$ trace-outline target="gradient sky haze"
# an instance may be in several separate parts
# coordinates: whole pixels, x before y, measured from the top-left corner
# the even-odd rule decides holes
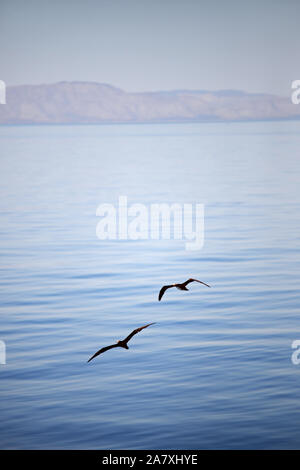
[[[1,57],[0,78],[8,85],[50,83],[61,81],[93,81],[110,84],[131,92],[179,89],[237,89],[253,92],[267,92],[287,96],[291,94],[291,81],[300,79],[299,28],[300,0],[254,0],[250,2],[239,0],[150,0],[25,0],[0,0],[0,31]]]

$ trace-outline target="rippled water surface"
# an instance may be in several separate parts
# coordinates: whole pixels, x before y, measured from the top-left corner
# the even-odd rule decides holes
[[[299,285],[300,211],[300,122],[261,123],[83,126],[55,126],[1,127],[0,132],[1,159],[0,242],[1,325],[0,338],[6,345],[6,364],[0,364],[0,442],[3,449],[205,449],[300,448],[300,366],[292,363],[292,342],[300,338]],[[205,240],[202,250],[186,251],[184,240],[98,240],[96,208],[103,203],[118,204],[119,195],[127,195],[128,204],[175,203],[203,203],[205,207]],[[150,322],[157,322],[130,340],[130,350],[114,349],[87,363],[87,359],[98,349],[128,335],[131,330]],[[190,285],[190,292],[168,290],[160,303],[156,299],[161,285],[184,280],[192,276],[211,284],[211,289],[196,283]]]

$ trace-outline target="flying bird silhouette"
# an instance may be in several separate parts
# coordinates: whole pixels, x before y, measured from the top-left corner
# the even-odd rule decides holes
[[[170,288],[175,287],[180,290],[184,290],[186,291],[190,290],[186,287],[189,283],[193,282],[197,282],[202,284],[208,287],[212,287],[207,284],[199,280],[190,278],[191,279],[189,279],[183,283],[176,283],[171,285],[167,285],[162,287],[159,293],[158,300],[160,301],[164,294],[166,290]]]
[[[121,347],[125,349],[129,349],[128,345],[127,344],[132,337],[143,329],[148,327],[157,322],[153,322],[144,326],[142,326],[132,331],[125,339],[117,341],[118,342],[114,344],[109,346],[104,347],[97,351],[87,362],[89,362],[97,356],[112,348]]]

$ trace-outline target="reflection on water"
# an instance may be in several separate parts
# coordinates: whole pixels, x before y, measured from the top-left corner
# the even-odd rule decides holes
[[[300,448],[300,437],[298,395],[300,383],[300,367],[292,364],[292,342],[299,338],[299,294],[300,198],[299,123],[277,123],[81,126],[1,127],[0,271],[1,289],[1,339],[6,345],[6,365],[1,365],[0,435],[2,448],[193,449],[210,448]],[[96,236],[96,209],[102,202],[117,204],[119,195],[127,195],[129,203],[205,203],[205,242],[201,251],[186,251],[182,240],[99,241]],[[116,347],[87,364],[87,359],[98,349],[125,337],[132,329],[150,322],[157,323],[132,338],[129,351]],[[156,297],[163,284],[183,281],[195,276],[211,285],[212,289],[193,283],[188,293],[169,289],[160,303]]]

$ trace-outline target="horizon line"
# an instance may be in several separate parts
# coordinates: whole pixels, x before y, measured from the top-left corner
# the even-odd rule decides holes
[[[262,92],[256,92],[248,91],[240,89],[232,88],[211,89],[193,88],[192,89],[186,88],[179,88],[161,89],[155,90],[133,91],[128,91],[124,89],[106,82],[100,82],[92,80],[62,80],[51,82],[29,83],[18,84],[12,85],[7,84],[4,79],[7,90],[9,88],[25,87],[48,86],[63,84],[91,84],[104,86],[118,90],[123,92],[127,94],[139,94],[162,93],[206,93],[223,93],[221,92],[244,94],[244,95],[267,96],[272,96],[282,98],[289,98],[289,95],[279,95],[274,93]]]

